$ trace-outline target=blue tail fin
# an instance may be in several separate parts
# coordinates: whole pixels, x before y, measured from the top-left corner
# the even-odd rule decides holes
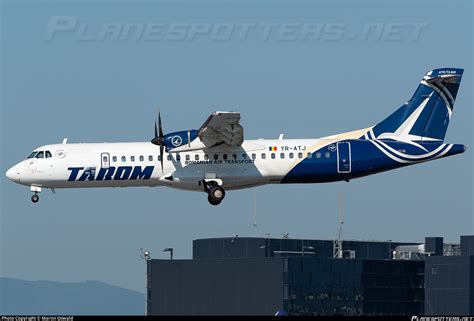
[[[463,69],[449,68],[430,70],[423,78],[411,99],[396,111],[384,120],[372,128],[371,138],[383,139],[383,138],[400,140],[405,141],[443,141],[446,133],[453,110],[455,100],[460,84],[463,72]]]

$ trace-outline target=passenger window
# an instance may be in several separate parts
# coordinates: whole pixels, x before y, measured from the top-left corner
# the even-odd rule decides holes
[[[301,158],[299,159],[303,158],[303,153],[299,152],[301,153],[298,153],[298,158]]]
[[[262,159],[266,159],[266,154],[264,153],[262,153],[261,156]]]
[[[330,152],[325,152],[325,158],[330,158]]]
[[[150,155],[149,154],[148,159],[150,162],[153,161],[153,157],[154,156]]]
[[[275,153],[271,153],[271,158],[273,159],[277,158],[276,157]]]
[[[143,162],[144,160],[144,156],[140,156],[139,158],[140,162]]]
[[[179,161],[181,161],[181,157],[180,154],[177,154],[176,156],[176,160]]]
[[[172,160],[172,158],[170,154],[167,155],[167,160],[170,161]]]
[[[131,162],[134,162],[135,160],[135,156],[131,156],[130,159]]]
[[[281,159],[284,159],[285,158],[285,154],[283,153],[281,153],[280,156]]]
[[[316,153],[316,158],[321,158],[321,153],[319,152]]]
[[[232,157],[234,160],[237,160],[237,154],[233,154]]]
[[[102,162],[106,163],[108,160],[107,156],[103,156]]]
[[[158,161],[161,162],[161,155],[158,155]]]
[[[195,154],[195,160],[198,161],[200,157],[199,158],[199,154]]]
[[[44,151],[41,151],[37,153],[35,157],[36,158],[44,158]]]
[[[50,152],[51,151],[46,151],[46,158],[51,158],[52,156]]]
[[[214,154],[213,158],[214,156],[214,160],[218,160],[218,154]]]
[[[205,161],[209,160],[209,155],[208,154],[204,154],[204,160],[207,160]]]
[[[36,156],[37,152],[35,151],[31,153],[28,157],[28,159],[33,158]]]
[[[186,161],[189,161],[190,159],[190,155],[188,154],[187,153],[185,157]]]
[[[115,156],[112,157],[113,162],[117,162],[117,157]]]
[[[254,152],[252,155],[252,159],[255,160],[256,159],[256,155]]]
[[[308,159],[312,158],[312,154],[311,153],[307,153],[307,157]]]
[[[293,159],[294,158],[294,154],[292,153],[290,153],[289,156],[290,159]]]
[[[122,156],[121,159],[122,162],[126,162],[126,156]]]
[[[247,159],[247,154],[244,153],[243,155],[242,153],[242,157],[244,160]]]
[[[228,157],[227,154],[223,154],[223,159],[226,160],[227,160]]]

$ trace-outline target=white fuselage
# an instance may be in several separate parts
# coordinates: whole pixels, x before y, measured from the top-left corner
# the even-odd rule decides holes
[[[226,189],[236,189],[278,182],[299,162],[303,159],[320,140],[314,139],[296,139],[294,140],[247,140],[240,147],[222,149],[214,148],[208,152],[201,150],[182,152],[165,152],[162,171],[159,155],[159,147],[148,142],[126,143],[61,144],[42,146],[34,151],[50,152],[51,158],[29,158],[11,168],[7,176],[16,182],[25,185],[46,188],[124,187],[135,186],[165,186],[187,190],[203,191],[202,179],[216,180]]]

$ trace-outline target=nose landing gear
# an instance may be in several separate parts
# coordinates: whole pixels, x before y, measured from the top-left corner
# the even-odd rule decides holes
[[[221,203],[225,196],[225,190],[215,182],[211,181],[209,182],[203,181],[204,189],[208,194],[208,200],[211,205],[218,205]]]
[[[31,196],[31,200],[33,203],[37,203],[39,201],[39,197],[35,192],[35,194]]]
[[[33,203],[37,203],[39,200],[38,192],[39,194],[41,191],[41,187],[31,186],[31,190],[34,194],[31,196],[31,200]]]

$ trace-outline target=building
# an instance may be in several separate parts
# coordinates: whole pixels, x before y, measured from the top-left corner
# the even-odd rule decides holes
[[[429,315],[474,315],[474,236],[461,236],[460,249],[448,249],[448,255],[436,255],[427,257],[425,261],[425,291],[426,299],[425,312]],[[450,255],[449,250],[454,250],[454,255]]]
[[[249,258],[266,257],[282,257],[295,256],[327,258],[333,258],[335,243],[333,240],[312,240],[280,238],[234,237],[232,238],[222,238],[200,239],[193,241],[193,259]],[[342,256],[363,259],[391,259],[393,250],[397,247],[404,245],[410,245],[414,243],[407,243],[387,241],[357,241],[348,240],[343,241]]]
[[[193,260],[151,260],[147,262],[147,310],[149,315],[272,315],[280,311],[290,314],[331,315],[421,315],[424,311],[424,276],[425,268],[423,260],[392,260],[391,256],[401,248],[415,245],[417,252],[419,244],[384,241],[342,241],[342,258],[334,258],[335,242],[324,240],[307,240],[233,237],[229,238],[202,239],[193,241]]]

